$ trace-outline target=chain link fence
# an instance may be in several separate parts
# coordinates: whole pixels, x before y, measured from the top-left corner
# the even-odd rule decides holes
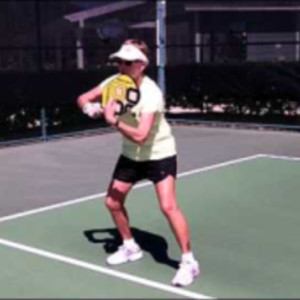
[[[116,70],[108,60],[108,55],[117,49],[122,41],[127,38],[136,38],[144,40],[149,46],[151,51],[151,65],[149,75],[157,79],[159,45],[165,47],[165,63],[167,108],[171,111],[175,107],[196,109],[199,118],[226,119],[249,116],[256,122],[265,120],[281,124],[298,125],[299,121],[300,33],[300,1],[165,1],[165,14],[166,40],[162,41],[157,38],[158,23],[157,14],[158,3],[163,1],[69,1],[31,0],[22,1],[2,0],[0,4],[0,77],[2,83],[0,89],[2,97],[0,104],[0,142],[29,137],[46,139],[52,135],[105,126],[102,121],[90,120],[82,116],[75,103],[76,97]]]

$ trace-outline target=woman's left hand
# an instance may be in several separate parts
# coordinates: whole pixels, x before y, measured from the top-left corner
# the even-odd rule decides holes
[[[114,125],[116,123],[117,119],[116,112],[118,108],[118,105],[116,101],[114,100],[112,100],[108,102],[106,106],[105,106],[103,111],[104,117],[106,121],[109,125]]]

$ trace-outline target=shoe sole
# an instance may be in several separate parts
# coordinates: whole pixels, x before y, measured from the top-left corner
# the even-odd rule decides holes
[[[139,252],[139,253],[133,255],[127,260],[130,261],[135,261],[141,259],[143,256],[143,252]]]
[[[143,252],[140,252],[132,255],[125,261],[117,263],[111,263],[107,261],[106,262],[107,264],[112,266],[113,265],[119,265],[124,264],[126,263],[135,261],[141,259],[143,256]]]
[[[178,287],[184,287],[188,286],[193,283],[194,279],[196,279],[200,274],[201,273],[199,269],[198,272],[197,270],[194,274],[193,272],[193,278],[191,282],[187,284],[181,284],[177,282],[172,282],[172,285]]]

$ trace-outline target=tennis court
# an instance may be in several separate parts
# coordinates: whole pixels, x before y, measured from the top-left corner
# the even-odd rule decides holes
[[[135,237],[145,251],[145,257],[140,261],[115,267],[108,267],[105,263],[106,256],[118,247],[119,238],[103,200],[114,162],[119,150],[119,138],[117,133],[4,149],[0,150],[1,171],[0,184],[3,194],[1,198],[0,237],[1,273],[0,298],[298,298],[300,293],[299,283],[300,269],[299,257],[300,243],[298,236],[300,203],[299,198],[300,154],[299,135],[295,133],[182,126],[173,126],[178,141],[179,163],[179,174],[177,192],[180,205],[188,219],[191,229],[193,250],[201,262],[202,274],[189,288],[178,288],[170,286],[170,281],[175,271],[180,253],[175,240],[165,219],[160,212],[153,188],[148,182],[142,182],[130,193],[127,203]]]

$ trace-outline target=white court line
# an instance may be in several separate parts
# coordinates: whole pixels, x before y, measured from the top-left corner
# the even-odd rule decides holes
[[[124,279],[132,282],[166,291],[191,298],[200,299],[213,299],[212,297],[202,294],[184,290],[160,283],[132,275],[106,268],[82,261],[72,258],[53,253],[47,251],[4,239],[0,239],[0,244],[12,248],[27,252],[76,266],[112,276]],[[40,208],[0,218],[0,222],[4,222],[10,220],[51,210],[83,202],[105,196],[106,193],[101,193],[72,200],[61,203]],[[254,159],[262,157],[280,158],[289,159],[297,159],[299,158],[294,158],[282,156],[278,156],[262,154],[258,154],[256,155],[250,156],[229,161],[198,169],[193,170],[179,174],[178,177],[182,177],[230,165]],[[151,184],[147,182],[138,185],[134,188],[139,188]]]
[[[300,161],[300,157],[295,157],[287,156],[279,155],[267,154],[262,155],[265,157],[276,159],[288,160],[293,161]]]
[[[216,299],[209,296],[199,293],[194,292],[164,284],[132,275],[118,271],[110,269],[86,262],[76,259],[47,251],[29,246],[4,239],[0,239],[0,244],[11,248],[20,250],[29,253],[52,259],[53,260],[65,263],[74,266],[104,274],[123,279],[129,281],[142,285],[154,288],[175,294],[186,297],[196,299]]]
[[[55,209],[88,201],[103,197],[107,194],[105,192],[100,193],[83,197],[67,201],[52,205],[42,207],[22,212],[6,216],[0,218],[0,223],[27,216],[36,214]],[[237,159],[224,162],[205,167],[192,170],[178,174],[178,178],[215,169],[242,162],[254,159],[261,157],[265,157],[265,154],[259,154]],[[150,182],[144,182],[133,187],[133,189],[144,187],[153,184]]]

